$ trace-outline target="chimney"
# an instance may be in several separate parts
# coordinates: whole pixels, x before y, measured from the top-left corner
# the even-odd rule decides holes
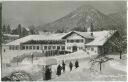
[[[94,28],[92,21],[91,23],[91,27],[90,25],[91,32],[93,32],[93,28]]]
[[[87,32],[93,32],[93,24],[92,22],[88,28],[87,27]]]
[[[87,32],[91,32],[91,28],[89,26],[87,29]]]

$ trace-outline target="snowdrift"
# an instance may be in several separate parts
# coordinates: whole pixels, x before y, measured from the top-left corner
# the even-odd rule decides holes
[[[85,51],[81,50],[78,51],[73,53],[72,53],[64,55],[56,56],[53,57],[56,58],[56,59],[58,63],[62,62],[62,60],[67,60],[78,59],[87,58],[85,57],[90,57],[90,55],[88,55]]]

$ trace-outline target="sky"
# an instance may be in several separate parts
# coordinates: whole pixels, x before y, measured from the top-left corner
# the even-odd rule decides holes
[[[125,9],[125,2],[123,1],[7,1],[2,3],[2,23],[5,24],[10,24],[11,26],[11,28],[16,28],[18,24],[20,24],[24,27],[27,27],[32,25],[39,26],[37,25],[42,25],[48,23],[49,23],[58,19],[68,14],[77,8],[83,5],[91,5],[103,13],[107,15],[108,14],[114,13],[119,11]]]

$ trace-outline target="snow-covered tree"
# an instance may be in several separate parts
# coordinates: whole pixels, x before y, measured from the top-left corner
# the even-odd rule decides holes
[[[122,35],[118,34],[114,36],[113,36],[111,40],[109,42],[114,49],[118,52],[120,53],[120,60],[122,58],[122,54],[125,50],[126,52],[127,44],[127,40],[125,36],[120,36]],[[111,35],[114,33],[110,32]]]
[[[38,34],[39,34],[38,30],[36,29],[34,25],[32,25],[29,27],[29,31],[31,35]]]
[[[6,33],[7,29],[6,30],[6,25],[3,25],[2,32],[5,33]]]
[[[66,30],[62,28],[63,29],[57,29],[55,33],[64,33]]]

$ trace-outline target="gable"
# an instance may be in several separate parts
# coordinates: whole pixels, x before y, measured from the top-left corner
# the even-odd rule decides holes
[[[68,39],[82,39],[84,38],[79,35],[75,33],[71,34],[71,35],[66,38]]]
[[[68,34],[61,39],[83,39],[84,37],[74,32],[72,32]]]

